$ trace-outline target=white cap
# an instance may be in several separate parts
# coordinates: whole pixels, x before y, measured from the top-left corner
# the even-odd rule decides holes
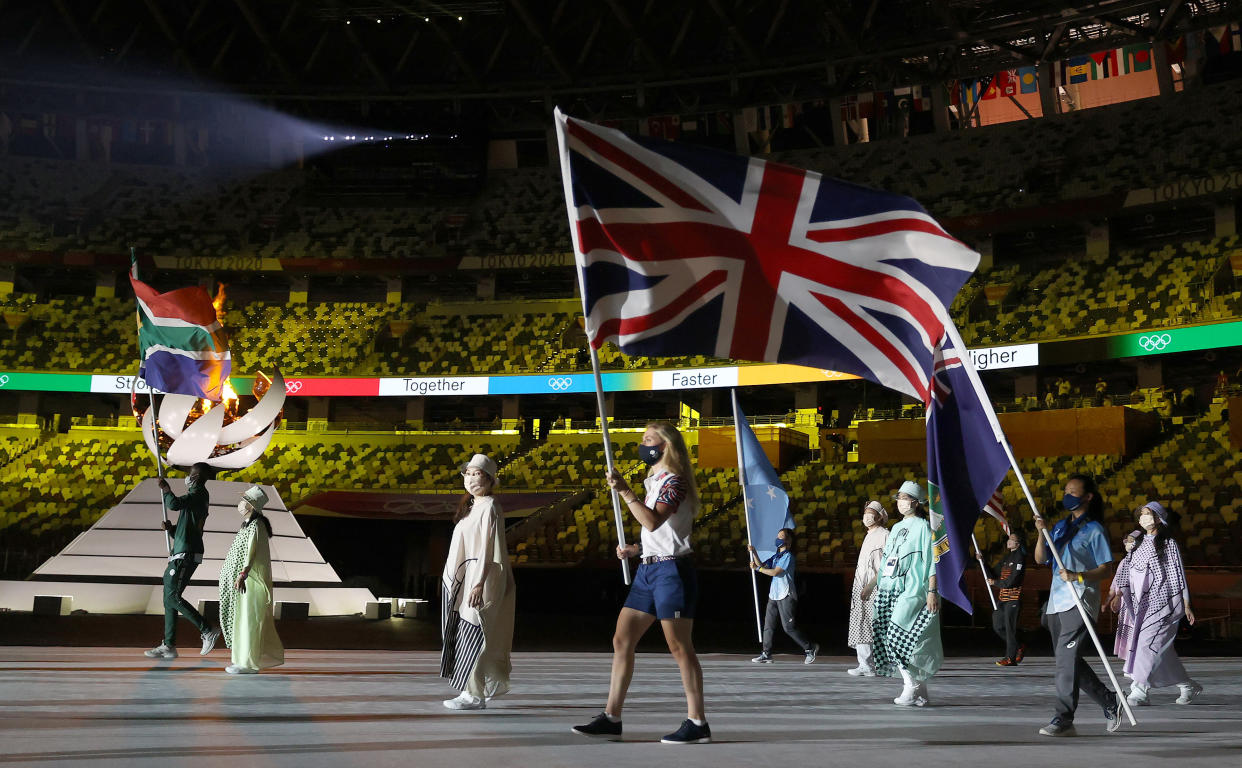
[[[470,468],[476,468],[484,472],[494,481],[496,480],[498,468],[494,460],[483,454],[474,454],[469,462],[462,464],[459,471],[464,475]]]
[[[927,499],[924,488],[919,484],[913,481],[908,480],[903,482],[894,498],[897,498],[897,495],[904,493],[916,499],[921,504],[925,504]]]
[[[261,511],[268,501],[268,497],[264,490],[259,486],[252,486],[245,491],[242,495],[243,499],[249,503],[255,510]]]
[[[888,518],[888,513],[885,507],[878,500],[871,500],[866,504],[865,509],[872,511],[878,515],[881,521],[886,521]]]

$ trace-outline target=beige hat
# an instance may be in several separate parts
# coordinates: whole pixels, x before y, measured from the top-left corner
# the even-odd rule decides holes
[[[497,479],[498,468],[494,460],[483,454],[474,454],[469,462],[462,464],[459,471],[464,475],[468,469],[476,468],[484,472],[494,481]]]
[[[881,522],[888,520],[888,513],[885,507],[878,500],[871,500],[866,504],[865,509],[875,512],[879,517]]]
[[[252,486],[242,494],[242,498],[250,504],[256,511],[261,511],[269,500],[267,495],[263,489],[259,486]]]

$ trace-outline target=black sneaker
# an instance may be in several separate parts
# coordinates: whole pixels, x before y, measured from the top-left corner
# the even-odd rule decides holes
[[[1072,720],[1066,720],[1056,715],[1049,724],[1040,729],[1039,734],[1049,736],[1076,736],[1077,734]]]
[[[605,714],[600,713],[590,723],[572,727],[573,732],[589,737],[607,740],[619,740],[622,735],[622,725],[621,721],[613,722]]]
[[[677,731],[662,738],[660,743],[671,744],[698,744],[711,742],[710,726],[705,722],[702,726],[696,725],[691,719],[685,719]]]
[[[1112,696],[1112,703],[1103,707],[1103,709],[1106,720],[1106,728],[1107,732],[1112,733],[1119,729],[1121,722],[1121,718],[1120,703],[1115,692]]]

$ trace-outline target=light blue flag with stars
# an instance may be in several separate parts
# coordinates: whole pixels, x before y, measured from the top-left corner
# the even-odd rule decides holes
[[[735,399],[735,422],[740,438],[740,451],[744,468],[746,507],[752,542],[761,561],[766,561],[776,553],[775,540],[778,532],[783,528],[794,528],[794,521],[789,509],[788,497],[773,467]]]

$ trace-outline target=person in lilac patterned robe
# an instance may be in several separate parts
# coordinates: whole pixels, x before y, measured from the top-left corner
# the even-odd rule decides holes
[[[1135,511],[1140,527],[1146,533],[1128,557],[1129,564],[1124,573],[1119,569],[1115,582],[1117,591],[1121,594],[1123,607],[1133,621],[1133,626],[1127,628],[1124,646],[1124,672],[1133,680],[1128,699],[1133,706],[1149,704],[1149,689],[1175,685],[1180,689],[1178,704],[1188,704],[1202,691],[1202,687],[1190,678],[1173,647],[1180,621],[1184,616],[1192,626],[1195,620],[1192,609],[1180,552],[1169,531],[1169,514],[1159,502],[1149,502]]]

